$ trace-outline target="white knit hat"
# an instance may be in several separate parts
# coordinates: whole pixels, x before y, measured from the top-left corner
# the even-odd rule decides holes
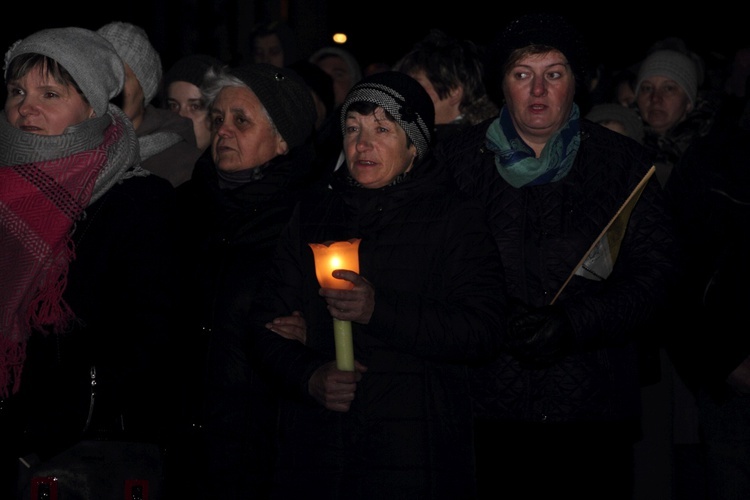
[[[126,22],[113,22],[101,27],[97,32],[111,42],[120,57],[133,71],[141,85],[145,98],[144,106],[149,104],[157,93],[162,76],[163,69],[160,56],[150,42],[147,34],[142,28]]]
[[[122,60],[118,57],[111,44],[95,32],[87,29],[76,27],[67,27],[41,30],[15,43],[5,54],[4,76],[7,82],[7,71],[9,63],[17,56],[30,53],[39,54],[52,58],[68,71],[95,112],[100,117],[106,114],[110,100],[121,92],[125,76]]]
[[[695,63],[691,58],[680,52],[672,50],[657,50],[649,55],[640,65],[635,93],[638,94],[641,84],[646,78],[653,76],[661,76],[672,80],[679,84],[686,93],[693,104],[697,98],[698,79],[698,75]]]

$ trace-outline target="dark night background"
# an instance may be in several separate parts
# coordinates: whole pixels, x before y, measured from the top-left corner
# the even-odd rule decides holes
[[[509,20],[532,6],[524,3],[495,3],[472,0],[451,0],[447,6],[433,1],[386,0],[359,2],[339,0],[190,0],[186,1],[136,0],[84,7],[81,3],[44,1],[27,3],[29,11],[18,17],[6,16],[1,40],[4,53],[12,42],[42,28],[75,25],[93,29],[111,21],[128,21],[143,27],[162,56],[165,69],[180,56],[193,52],[211,53],[230,63],[246,60],[249,55],[248,34],[254,23],[263,18],[284,19],[297,31],[305,55],[328,43],[333,32],[340,29],[350,35],[349,47],[363,66],[372,61],[393,62],[431,28],[440,28],[452,35],[485,44],[491,41],[494,33]],[[670,36],[683,38],[693,50],[702,55],[731,57],[737,48],[750,46],[750,22],[733,7],[717,2],[701,8],[689,8],[687,3],[679,2],[666,3],[605,0],[583,6],[575,2],[535,2],[533,8],[548,6],[565,14],[584,34],[594,61],[616,69],[637,63],[653,42]]]

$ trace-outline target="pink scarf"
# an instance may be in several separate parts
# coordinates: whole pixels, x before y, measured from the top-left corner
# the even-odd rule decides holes
[[[103,141],[96,147],[58,158],[14,165],[0,165],[0,275],[2,282],[0,289],[0,399],[19,390],[21,373],[25,358],[26,344],[33,328],[46,332],[62,332],[76,317],[62,296],[67,284],[67,275],[70,262],[76,257],[71,235],[73,226],[90,202],[97,177],[108,162],[108,149],[124,134],[120,123],[108,127],[105,131]]]

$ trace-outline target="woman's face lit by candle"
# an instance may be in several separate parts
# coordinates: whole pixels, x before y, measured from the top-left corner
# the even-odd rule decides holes
[[[390,184],[396,177],[412,168],[417,155],[416,147],[409,141],[405,131],[398,123],[390,119],[381,107],[377,107],[372,114],[361,114],[355,111],[349,111],[346,117],[344,139],[344,150],[346,157],[347,168],[354,179],[366,188],[376,189]]]

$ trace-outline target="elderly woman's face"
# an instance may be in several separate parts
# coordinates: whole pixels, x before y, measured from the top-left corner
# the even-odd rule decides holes
[[[219,93],[210,109],[210,117],[212,128],[212,156],[217,168],[228,173],[255,168],[288,151],[287,144],[274,128],[257,96],[249,88],[239,87],[225,87]]]
[[[397,122],[389,120],[382,108],[378,107],[372,114],[364,115],[350,110],[346,117],[344,139],[344,150],[346,157],[347,167],[352,177],[364,187],[374,189],[388,185],[396,177],[412,168],[417,154],[416,147],[412,144],[407,147],[408,141],[406,133]]]
[[[564,55],[556,50],[541,54],[527,55],[519,60],[505,75],[503,81],[503,90],[507,107],[516,130],[529,146],[539,153],[549,138],[566,124],[572,108],[575,91],[575,77]]]
[[[83,97],[73,86],[59,83],[50,75],[44,72],[41,65],[37,65],[18,80],[7,82],[7,96],[4,109],[9,123],[14,127],[32,133],[43,135],[61,135],[67,127],[80,123],[94,116],[93,108],[85,101]]]
[[[679,84],[672,80],[661,76],[651,76],[641,82],[636,100],[643,121],[647,124],[659,135],[664,135],[674,126],[684,120],[693,107],[689,97]]]

